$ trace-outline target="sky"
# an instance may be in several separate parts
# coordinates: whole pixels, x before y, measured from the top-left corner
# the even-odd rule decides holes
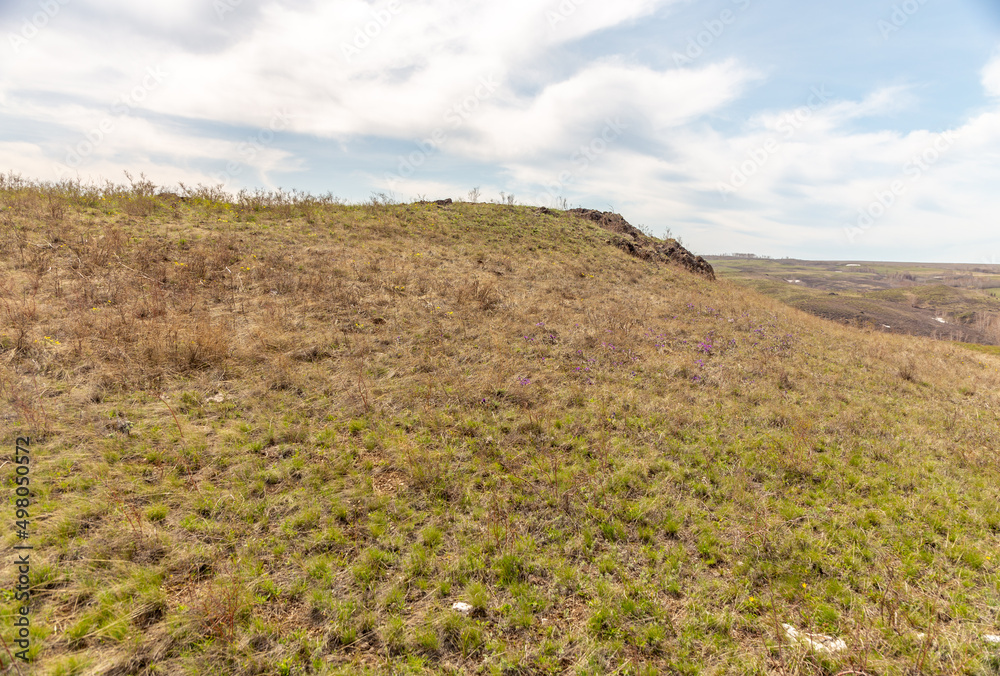
[[[6,0],[0,3],[0,170],[40,181],[126,182],[125,172],[144,175],[168,190],[183,185],[296,190],[361,202],[382,194],[399,201],[445,198],[612,210],[656,236],[673,235],[698,254],[740,253],[825,260],[884,260],[1000,264],[1000,0],[614,0],[169,0]]]

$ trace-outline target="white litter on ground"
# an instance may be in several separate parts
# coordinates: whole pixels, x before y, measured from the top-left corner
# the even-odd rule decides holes
[[[802,283],[801,280],[796,279],[794,280],[785,280],[789,283],[793,283],[798,284]]]
[[[465,614],[469,614],[473,610],[473,606],[467,603],[461,602],[457,602],[452,605],[452,609],[460,613]]]
[[[846,267],[861,267],[861,265],[859,264],[846,264]]]
[[[994,644],[1000,644],[1000,635],[993,635],[987,634],[983,636],[984,641]]]
[[[789,640],[806,646],[818,652],[833,653],[846,650],[847,645],[844,640],[821,634],[817,634],[801,631],[788,624],[782,625]]]
[[[947,321],[945,319],[941,318],[935,318],[935,322],[936,321],[940,323],[947,323]]]
[[[206,400],[210,402],[217,403],[221,403],[225,401],[225,396],[221,393],[219,393],[214,396],[210,397],[209,396]]]

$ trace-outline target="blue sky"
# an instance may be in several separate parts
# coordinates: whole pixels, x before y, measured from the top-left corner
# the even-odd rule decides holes
[[[364,0],[156,0],[142,4],[116,0],[20,0],[0,4],[0,169],[43,180],[124,181],[124,171],[143,173],[158,183],[295,189],[360,201],[382,192],[401,200],[466,196],[477,186],[483,201],[513,194],[518,203],[612,209],[658,234],[671,231],[699,254],[739,252],[821,259],[938,261],[1000,264],[1000,0],[844,0],[834,3],[751,0],[560,0],[546,1]]]

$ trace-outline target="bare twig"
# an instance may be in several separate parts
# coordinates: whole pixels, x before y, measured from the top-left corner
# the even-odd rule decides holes
[[[4,650],[8,656],[10,660],[10,666],[13,667],[19,676],[23,676],[23,673],[20,668],[5,639],[0,634],[0,643],[1,641]]]
[[[358,377],[358,388],[365,410],[366,414],[370,412],[370,407],[368,393],[368,389],[363,376],[363,366],[359,368]]]
[[[161,393],[157,393],[157,397],[163,402],[168,409],[172,415],[181,437],[183,439],[185,438],[183,432],[176,414],[172,408],[165,400]]]
[[[926,633],[924,639],[920,654],[916,667],[917,673],[923,673],[923,666],[926,660],[927,654],[933,639],[933,637],[938,625],[938,613],[934,612],[934,621]]]

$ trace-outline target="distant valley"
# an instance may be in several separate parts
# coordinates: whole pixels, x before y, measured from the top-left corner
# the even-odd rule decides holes
[[[720,277],[747,284],[758,291],[811,314],[846,324],[882,331],[994,346],[1000,344],[1000,266],[989,265],[882,262],[818,261],[737,256],[705,256]]]

